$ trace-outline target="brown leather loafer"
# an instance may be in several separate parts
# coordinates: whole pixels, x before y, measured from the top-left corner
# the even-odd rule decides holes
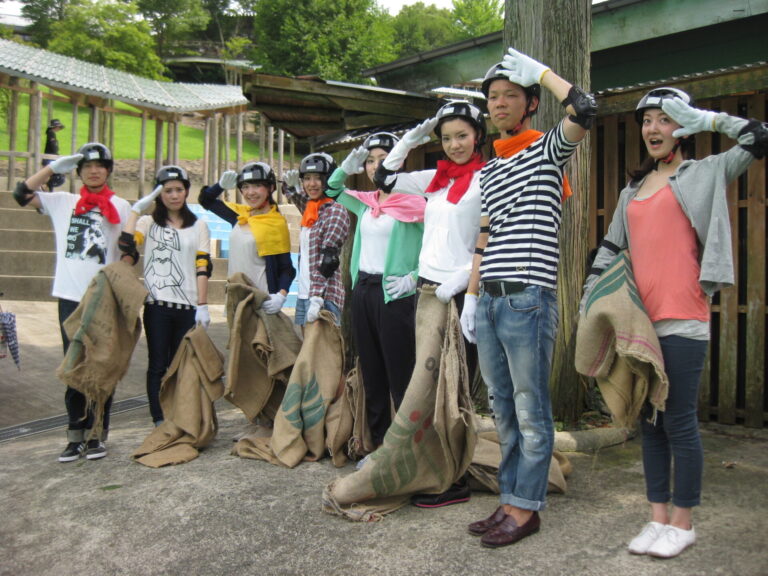
[[[481,536],[499,524],[505,519],[506,515],[504,511],[503,506],[499,506],[492,515],[482,520],[474,522],[468,525],[468,530],[470,534],[477,536]]]
[[[518,526],[514,518],[507,514],[503,521],[483,535],[481,542],[482,546],[492,548],[496,548],[512,544],[538,531],[540,527],[540,520],[537,512],[534,512],[530,519],[521,526]]]

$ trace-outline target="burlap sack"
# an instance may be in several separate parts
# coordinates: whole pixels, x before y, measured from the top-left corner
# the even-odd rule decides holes
[[[260,459],[292,468],[304,460],[314,461],[323,458],[326,448],[325,425],[329,407],[343,392],[344,345],[340,330],[335,324],[332,314],[322,310],[319,319],[306,325],[303,345],[292,371],[280,408],[275,416],[273,432],[271,438],[248,436],[239,440],[233,448],[233,454],[246,458]]]
[[[618,426],[632,429],[646,400],[650,402],[655,410],[664,410],[669,384],[665,371],[663,357],[657,335],[640,298],[633,276],[629,254],[623,250],[598,278],[590,292],[579,320],[576,339],[575,366],[578,372],[596,379],[604,400]]]
[[[76,309],[64,323],[64,328],[70,340],[68,351],[57,370],[57,375],[63,383],[79,391],[86,397],[88,408],[94,412],[94,424],[90,437],[100,438],[102,432],[104,403],[114,392],[118,383],[127,371],[131,357],[141,333],[141,323],[140,314],[148,292],[138,278],[133,267],[119,260],[105,267],[96,274]]]
[[[186,334],[161,384],[160,403],[163,411],[164,421],[154,429],[132,456],[139,463],[154,468],[187,462],[197,458],[199,449],[206,447],[214,440],[218,427],[214,402],[224,394],[224,356],[218,351],[205,330],[200,324]]]
[[[416,316],[416,363],[406,394],[381,447],[376,450],[361,470],[333,482],[325,488],[322,497],[323,511],[360,521],[376,520],[406,504],[413,493],[441,493],[462,476],[470,464],[476,441],[463,341],[457,310],[453,300],[447,306],[436,299],[432,286],[421,290]]]
[[[226,312],[229,329],[229,356],[225,398],[234,405],[241,409],[249,420],[253,421],[262,414],[272,421],[279,408],[288,379],[302,344],[290,318],[283,313],[267,314],[261,308],[262,302],[270,296],[255,288],[245,274],[239,273],[229,278],[227,286]]]

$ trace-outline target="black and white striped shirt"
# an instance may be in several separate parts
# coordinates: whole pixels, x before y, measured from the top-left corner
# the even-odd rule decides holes
[[[559,257],[558,233],[561,220],[561,204],[564,166],[579,145],[565,140],[562,122],[528,147],[509,158],[494,158],[481,170],[481,215],[489,218],[489,236],[480,267],[481,279],[485,281],[499,280],[517,281],[556,289]]]

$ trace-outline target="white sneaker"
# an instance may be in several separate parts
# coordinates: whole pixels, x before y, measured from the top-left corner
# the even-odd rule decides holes
[[[646,524],[641,531],[629,544],[628,549],[630,553],[639,555],[646,554],[651,546],[663,532],[666,527],[665,525],[658,522],[653,521]]]
[[[647,550],[647,554],[659,558],[671,558],[675,557],[688,547],[694,544],[696,540],[696,535],[693,527],[689,530],[685,530],[669,525],[667,525],[657,539],[651,545]]]

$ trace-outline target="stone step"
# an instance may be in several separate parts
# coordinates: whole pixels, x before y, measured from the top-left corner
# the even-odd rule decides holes
[[[4,300],[39,301],[47,301],[56,300],[51,295],[53,280],[52,276],[13,276],[0,274],[0,292]],[[225,304],[225,280],[210,280],[209,285],[209,293],[208,300],[209,304]]]
[[[37,213],[34,209],[16,207],[18,208],[8,208],[0,209],[0,229],[7,230],[51,230],[52,228],[49,217],[45,215]]]
[[[54,247],[54,235],[52,229],[46,230],[30,230],[0,229],[0,250],[51,251]]]

